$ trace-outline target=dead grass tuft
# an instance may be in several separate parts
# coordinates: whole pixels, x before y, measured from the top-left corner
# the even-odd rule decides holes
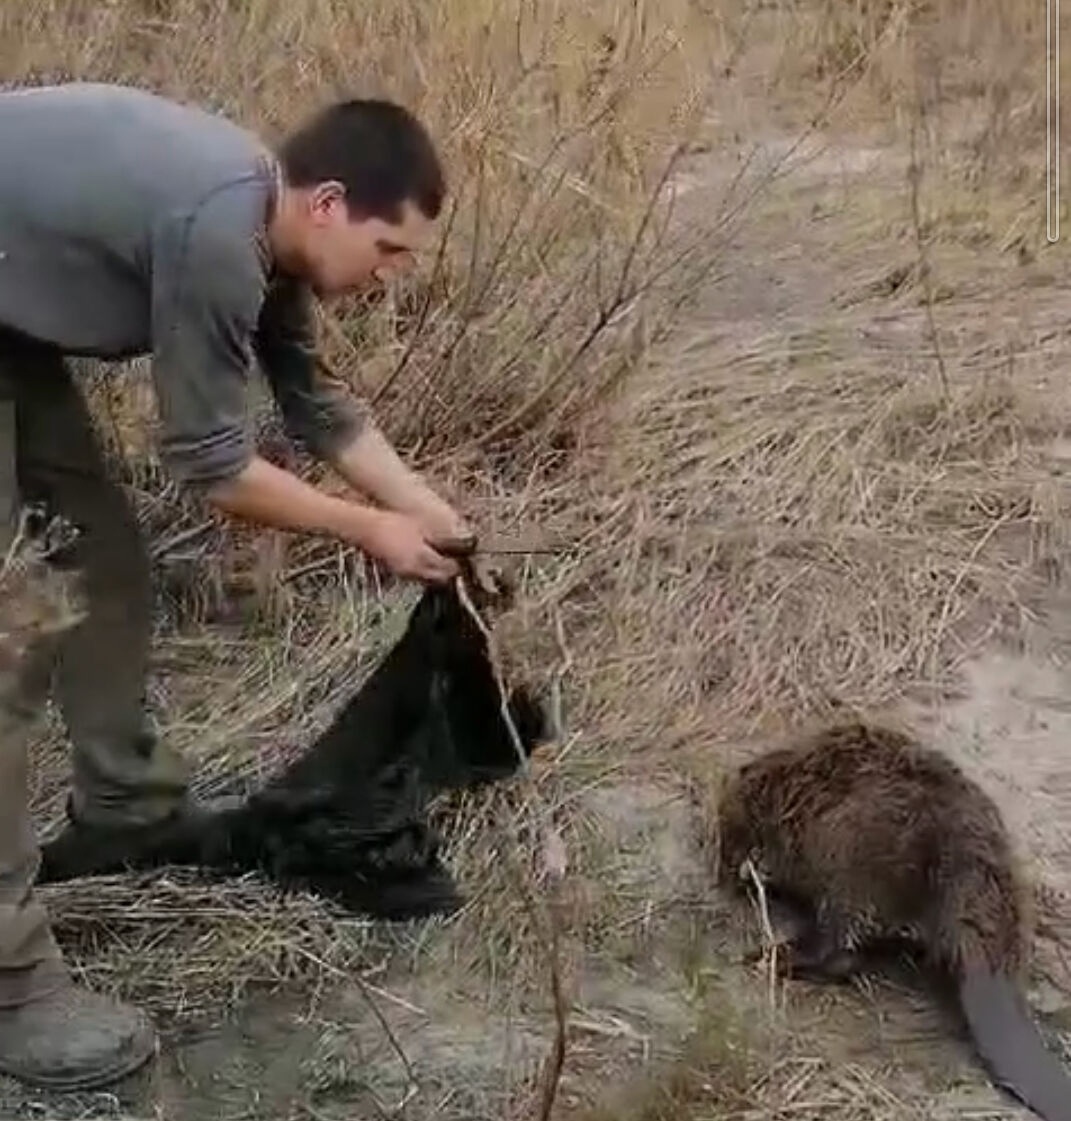
[[[703,1002],[696,1027],[677,1056],[625,1079],[623,1085],[606,1090],[599,1105],[570,1115],[570,1121],[703,1121],[714,1118],[748,1119],[817,1116],[844,1121],[859,1121],[863,1118],[921,1116],[935,1105],[932,1095],[921,1096],[916,1089],[902,1094],[890,1088],[889,1072],[874,1061],[843,1058],[838,1061],[831,1048],[817,1048],[804,1027],[790,1018],[775,1016],[741,993],[721,992]]]
[[[745,1024],[733,1010],[708,1004],[702,1011],[699,1025],[689,1037],[678,1057],[638,1076],[632,1075],[625,1087],[606,1094],[606,1103],[578,1114],[575,1121],[690,1121],[711,1116],[711,1109],[716,1108],[719,1116],[743,1116],[756,1104],[755,1087],[757,1073],[754,1063],[758,1032],[753,1026]]]
[[[875,330],[867,353],[847,341],[863,324],[863,316],[824,328],[819,336],[781,335],[716,348],[704,340],[677,353],[646,392],[633,395],[619,425],[629,436],[606,447],[599,470],[621,486],[606,502],[621,526],[618,550],[569,583],[576,612],[604,619],[600,649],[583,668],[610,696],[643,695],[646,704],[628,708],[629,728],[614,737],[617,747],[669,748],[679,739],[665,715],[714,710],[730,725],[779,717],[792,720],[846,703],[883,704],[914,683],[943,687],[965,648],[958,646],[980,603],[1011,605],[1036,576],[1053,517],[1050,467],[1032,449],[1059,431],[1043,402],[999,371],[957,370],[949,398],[916,368],[929,362],[918,349],[925,332],[905,330],[904,315],[887,345]],[[638,492],[629,481],[647,479]]]
[[[251,878],[212,884],[180,869],[166,875],[140,878],[132,876],[99,877],[41,889],[61,944],[78,968],[79,979],[98,989],[137,1000],[169,1027],[206,1020],[233,1006],[252,989],[274,990],[284,986],[306,986],[344,979],[351,985],[367,971],[371,977],[375,946],[374,925],[333,912],[315,899],[296,896],[281,899],[274,889]]]

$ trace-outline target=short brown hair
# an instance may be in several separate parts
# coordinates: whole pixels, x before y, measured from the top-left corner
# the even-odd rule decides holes
[[[428,219],[438,218],[445,194],[444,173],[433,143],[424,126],[404,107],[383,99],[352,99],[335,103],[320,111],[288,137],[281,146],[279,156],[287,182],[294,187],[312,186],[330,179],[339,180],[347,191],[349,209],[355,218],[376,217],[392,222],[400,221],[403,202],[411,200]]]

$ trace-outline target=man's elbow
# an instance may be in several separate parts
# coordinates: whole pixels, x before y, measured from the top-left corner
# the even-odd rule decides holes
[[[293,441],[304,448],[309,455],[321,463],[334,467],[345,453],[364,432],[368,424],[367,415],[357,407],[321,408],[310,415],[305,414],[288,418],[286,424],[287,431]]]
[[[232,513],[241,508],[243,496],[248,488],[248,484],[253,468],[250,462],[229,473],[195,483],[192,487],[208,504],[225,513]]]
[[[210,443],[203,442],[193,445],[172,441],[165,443],[161,450],[161,461],[168,474],[184,490],[216,506],[226,507],[241,490],[249,474],[255,455],[254,450],[244,438],[231,438]]]

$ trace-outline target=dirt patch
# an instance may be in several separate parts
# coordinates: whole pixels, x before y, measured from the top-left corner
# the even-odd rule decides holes
[[[510,1079],[527,1073],[542,1044],[540,1037],[494,1008],[480,1007],[469,998],[390,978],[390,997],[368,994],[343,981],[337,991],[303,1006],[280,997],[250,1002],[238,1016],[217,1028],[175,1041],[162,1076],[162,1104],[168,1121],[190,1121],[210,1115],[226,1119],[269,1117],[377,1118],[382,1116],[487,1118],[496,1116],[514,1089]]]
[[[1071,1030],[1071,754],[1067,751],[1071,729],[1071,667],[1066,658],[1071,629],[1066,600],[1055,601],[1046,622],[1030,629],[1024,649],[993,649],[963,667],[963,695],[937,709],[918,707],[912,713],[933,743],[952,757],[996,799],[1015,841],[1026,873],[1036,884],[1036,952],[1033,999],[1040,1009],[1051,1013],[1066,1030]]]
[[[395,1116],[417,1121],[432,1118],[499,1121],[536,1075],[551,1046],[553,1021],[549,1008],[528,1008],[512,993],[508,974],[486,989],[450,970],[446,936],[414,928],[410,950],[421,959],[415,967],[404,949],[408,937],[399,933],[398,949],[370,988],[339,978],[339,986],[303,1004],[281,995],[251,999],[220,1025],[175,1036],[167,1049],[158,1097],[168,1121],[191,1121],[209,1114],[230,1121],[251,1117],[352,1119]],[[695,875],[690,804],[675,788],[620,782],[592,789],[577,810],[603,838],[614,865],[602,868],[623,897],[644,897],[651,906],[623,917],[615,955],[583,960],[576,980],[570,1063],[561,1090],[564,1106],[579,1105],[593,1093],[585,1071],[621,1069],[671,1053],[696,1022],[687,983],[689,928],[687,916],[671,912],[677,889]]]

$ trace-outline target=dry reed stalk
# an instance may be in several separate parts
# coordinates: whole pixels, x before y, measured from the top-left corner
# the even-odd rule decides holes
[[[778,963],[778,944],[771,920],[765,884],[753,863],[749,860],[745,862],[744,871],[753,884],[756,895],[755,905],[759,915],[767,967],[768,996],[771,1008],[776,1007],[776,995]]]
[[[551,1053],[544,1067],[537,1115],[538,1121],[550,1121],[561,1080],[567,1049],[569,1005],[565,994],[561,958],[561,931],[553,897],[541,904],[525,870],[525,863],[519,852],[518,835],[521,824],[519,812],[511,820],[511,830],[499,824],[497,830],[505,842],[502,850],[508,854],[511,872],[544,945],[548,967],[555,1021],[555,1036]],[[518,767],[525,793],[523,809],[527,811],[529,834],[537,840],[553,893],[566,871],[567,855],[548,808],[542,803],[538,787],[531,780],[528,757],[508,708],[508,691],[504,684],[492,633],[468,594],[463,578],[456,581],[459,598],[488,643],[488,652],[501,699],[501,713],[509,731],[518,756]],[[561,635],[563,660],[560,675],[571,661]]]

